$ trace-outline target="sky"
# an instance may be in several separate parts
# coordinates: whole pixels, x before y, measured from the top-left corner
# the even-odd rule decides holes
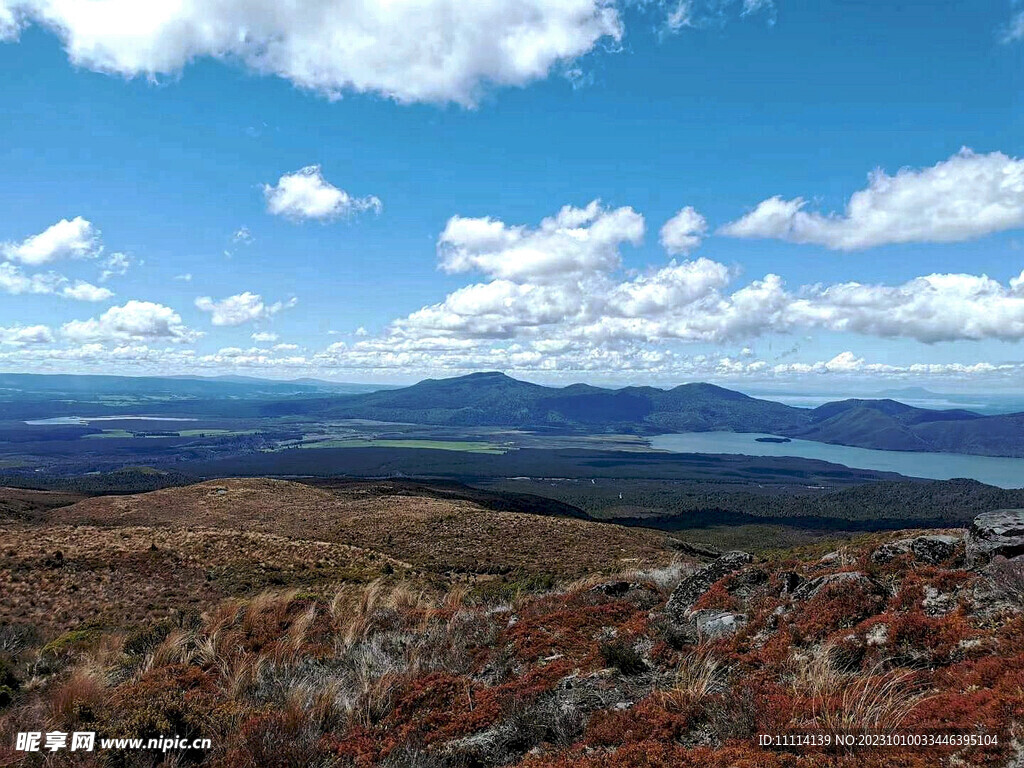
[[[0,369],[25,372],[306,377],[395,384],[486,369],[547,383],[672,384],[693,380],[814,392],[915,385],[947,391],[1011,391],[1024,385],[1024,3],[1001,0],[475,0],[392,0],[386,3],[307,0],[284,7],[272,0],[0,0]]]

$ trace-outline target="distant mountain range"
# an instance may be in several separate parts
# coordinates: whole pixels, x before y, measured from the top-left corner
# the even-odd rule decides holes
[[[188,376],[164,377],[139,376],[0,373],[0,400],[38,395],[49,397],[56,395],[81,396],[126,395],[201,398],[269,398],[296,395],[314,396],[323,393],[353,394],[373,391],[388,387],[375,385],[331,382],[313,379],[280,381],[241,376],[224,376],[210,377]]]
[[[668,390],[646,387],[607,389],[581,384],[555,388],[520,381],[491,371],[441,380],[429,379],[408,387],[346,396],[295,399],[265,404],[263,411],[268,416],[300,415],[456,426],[483,426],[536,429],[631,432],[645,434],[696,431],[727,431],[766,433],[827,443],[886,450],[965,453],[978,455],[1024,457],[1024,413],[985,416],[966,410],[936,410],[913,407],[891,399],[850,399],[828,403],[815,408],[797,408],[704,383],[684,384]]]

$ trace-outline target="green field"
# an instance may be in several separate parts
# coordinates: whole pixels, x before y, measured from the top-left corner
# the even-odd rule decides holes
[[[486,442],[478,441],[449,441],[424,439],[420,440],[383,439],[379,440],[355,438],[351,439],[335,439],[304,443],[298,447],[309,449],[338,448],[367,448],[371,447],[429,449],[490,454],[504,454],[509,450],[507,447]]]
[[[208,429],[195,429],[179,430],[171,434],[144,434],[144,429],[137,432],[121,429],[105,429],[100,433],[83,435],[81,439],[124,438],[131,438],[135,437],[147,439],[201,437],[212,437],[239,436],[256,434],[259,430],[236,430],[212,428]]]
[[[257,434],[258,430],[253,429],[245,430],[215,429],[190,429],[186,430],[179,430],[177,434],[181,437],[205,437],[228,436],[235,436]]]

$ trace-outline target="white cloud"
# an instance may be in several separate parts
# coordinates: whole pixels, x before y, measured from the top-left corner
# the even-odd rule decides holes
[[[692,0],[679,0],[667,15],[665,23],[667,29],[672,32],[677,32],[687,27],[694,27],[696,25]]]
[[[78,281],[73,284],[65,277],[54,272],[27,274],[17,265],[10,262],[0,262],[0,291],[15,295],[56,295],[75,300],[94,301],[101,301],[111,298],[114,294],[106,288],[100,288],[84,281]]]
[[[684,342],[716,343],[744,341],[770,334],[817,330],[916,340],[926,343],[987,339],[1009,341],[1024,340],[1024,275],[1003,284],[985,276],[936,274],[913,279],[901,285],[827,284],[788,289],[780,275],[770,274],[733,287],[738,275],[721,263],[705,258],[675,262],[644,274],[621,275],[618,248],[622,242],[639,242],[644,219],[630,209],[605,210],[593,203],[585,209],[566,208],[534,229],[509,225],[493,218],[451,220],[439,239],[439,264],[449,271],[479,270],[496,279],[460,287],[442,300],[394,321],[384,334],[389,343],[468,342],[472,345],[501,341],[561,341],[599,345],[642,343],[651,345]]]
[[[278,334],[271,332],[259,331],[251,334],[251,340],[261,343],[275,342],[279,338]]]
[[[105,259],[103,265],[104,268],[100,275],[100,282],[105,282],[115,276],[123,276],[133,264],[132,260],[128,255],[119,252],[115,252]]]
[[[293,298],[285,302],[277,302],[267,305],[260,295],[249,292],[244,292],[217,301],[209,297],[200,297],[196,299],[195,304],[198,309],[211,314],[211,323],[215,326],[236,326],[269,318],[282,310],[296,305],[297,299]]]
[[[242,226],[232,235],[232,242],[246,244],[246,245],[251,244],[254,240],[248,227]]]
[[[173,279],[177,281],[191,282],[194,276],[190,273],[184,273],[182,274],[176,275]]]
[[[163,305],[145,301],[131,300],[122,306],[112,307],[98,317],[85,320],[76,320],[63,324],[62,335],[68,340],[78,343],[104,343],[130,341],[168,341],[174,343],[190,343],[202,335],[184,325],[180,316],[172,309]]]
[[[312,219],[327,220],[368,211],[379,213],[382,208],[381,200],[374,196],[357,198],[325,181],[319,165],[310,165],[290,174],[282,175],[275,186],[264,184],[263,189],[269,213],[296,219]]]
[[[1019,11],[1013,15],[1009,24],[1002,34],[1002,38],[1003,42],[1008,43],[1024,39],[1024,11]]]
[[[760,11],[775,10],[775,3],[771,0],[743,0],[743,4],[742,15],[747,16]]]
[[[0,41],[6,41],[16,38],[19,30],[19,25],[12,6],[7,6],[7,0],[0,0]]]
[[[511,226],[490,217],[476,218],[452,217],[447,223],[438,243],[440,267],[448,273],[479,271],[493,277],[515,281],[551,282],[570,276],[615,269],[620,261],[619,249],[624,243],[641,244],[645,227],[644,218],[629,207],[606,209],[596,199],[584,208],[565,206],[555,216],[544,219],[536,230],[521,226]]]
[[[66,258],[84,258],[97,256],[101,251],[99,231],[87,220],[79,216],[71,220],[63,219],[40,233],[29,237],[19,243],[3,243],[0,247],[0,251],[6,259],[32,266],[36,266]]]
[[[389,2],[339,2],[335,0],[309,0],[284,6],[275,0],[221,0],[212,3],[193,0],[91,0],[12,0],[29,20],[51,28],[64,40],[68,56],[78,67],[130,77],[177,73],[195,59],[210,57],[240,62],[257,73],[277,75],[298,86],[336,98],[346,91],[377,93],[401,102],[455,102],[472,105],[486,85],[522,86],[547,76],[552,68],[591,51],[602,39],[619,40],[624,32],[613,0],[393,0]],[[8,3],[6,23],[0,15],[0,29],[14,29]]]
[[[809,374],[854,375],[869,375],[873,380],[889,378],[902,379],[926,377],[959,378],[988,377],[1016,377],[1024,368],[1024,363],[993,363],[984,361],[975,363],[912,363],[901,365],[885,363],[872,363],[850,351],[843,351],[829,360],[810,363],[794,362],[770,366],[770,373],[775,376],[805,376]]]
[[[61,290],[61,295],[67,298],[83,301],[96,302],[105,301],[113,297],[115,293],[104,287],[99,287],[84,281],[76,281],[74,285],[66,286]]]
[[[66,283],[66,279],[54,273],[46,273],[27,275],[15,264],[8,262],[0,262],[0,289],[7,293],[16,295],[27,294],[52,294],[57,293],[61,286]]]
[[[870,174],[868,187],[853,194],[843,214],[806,211],[807,201],[802,198],[787,200],[777,196],[761,202],[752,212],[720,228],[722,234],[744,238],[770,238],[821,245],[831,249],[847,251],[894,243],[964,241],[1000,231],[1024,227],[1024,161],[998,152],[982,155],[965,148],[945,161],[921,170],[902,169],[892,177],[879,169]]]
[[[9,327],[0,327],[0,345],[7,345],[19,347],[29,345],[47,344],[54,342],[54,337],[49,327],[45,325],[39,325],[25,326],[17,325]]]
[[[664,224],[660,232],[660,241],[663,247],[670,253],[674,255],[687,255],[699,246],[708,229],[707,220],[690,205],[680,210]]]
[[[1005,341],[1024,340],[1024,273],[1005,285],[984,275],[956,274],[935,274],[919,277],[898,286],[868,285],[853,282],[808,288],[806,297],[793,300],[788,316],[794,324],[823,327],[833,331],[850,332],[890,338],[910,338],[927,343],[946,341],[997,339]]]
[[[774,0],[661,0],[660,5],[667,9],[664,26],[668,32],[676,33],[686,28],[722,27],[737,16],[743,18],[762,13],[766,18],[769,25],[774,24],[776,13]]]

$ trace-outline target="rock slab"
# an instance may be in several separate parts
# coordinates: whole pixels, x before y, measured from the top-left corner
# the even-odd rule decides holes
[[[738,551],[726,552],[712,562],[704,566],[682,581],[675,589],[667,602],[665,610],[670,619],[677,622],[687,621],[689,612],[700,597],[706,593],[717,581],[751,563],[754,559],[749,553]]]
[[[983,565],[999,555],[1009,559],[1024,555],[1024,509],[1005,509],[982,513],[975,518],[968,531],[966,546],[968,564],[973,565]]]
[[[877,563],[887,563],[901,556],[910,554],[915,561],[933,565],[937,565],[947,560],[953,556],[961,539],[956,536],[936,534],[905,538],[882,545],[872,553],[871,560]]]

